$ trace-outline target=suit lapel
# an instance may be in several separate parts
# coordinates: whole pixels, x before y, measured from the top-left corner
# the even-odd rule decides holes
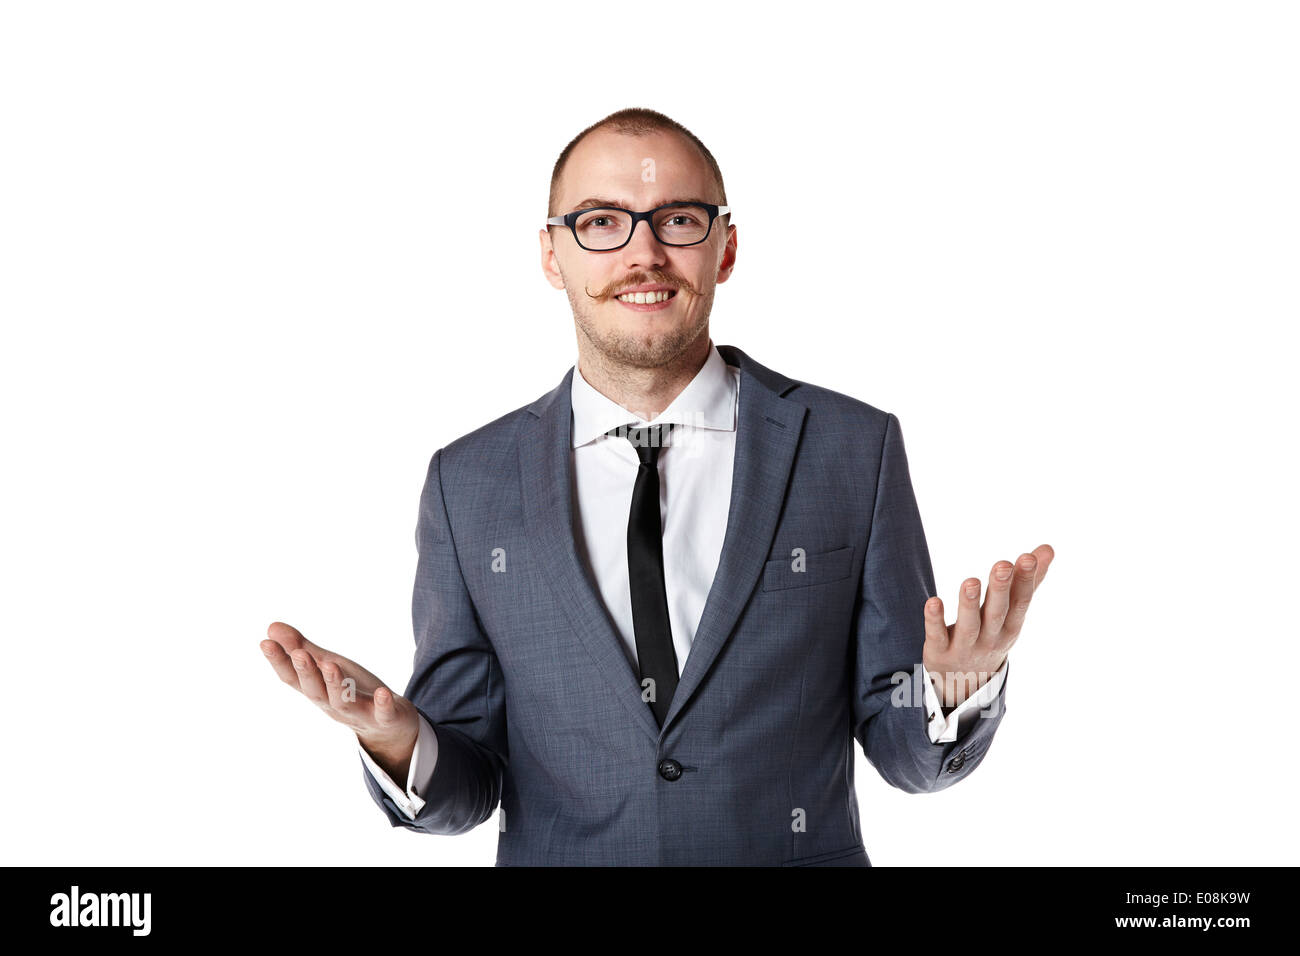
[[[558,387],[528,407],[536,418],[526,419],[520,431],[518,446],[524,521],[529,544],[535,549],[554,590],[556,600],[563,607],[602,675],[635,719],[652,739],[658,741],[660,730],[648,705],[642,701],[639,677],[627,657],[617,631],[592,580],[576,553],[577,524],[573,488],[571,377],[575,373],[572,367]]]
[[[754,362],[737,347],[717,346],[727,363],[741,367],[737,432],[730,503],[721,559],[663,728],[669,727],[700,685],[729,637],[763,570],[784,499],[807,407],[780,395],[798,384]]]

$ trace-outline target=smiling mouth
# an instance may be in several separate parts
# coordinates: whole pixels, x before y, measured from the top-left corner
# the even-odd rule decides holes
[[[648,305],[653,305],[668,301],[676,296],[676,290],[657,290],[659,291],[627,293],[613,297],[618,301],[625,304]]]

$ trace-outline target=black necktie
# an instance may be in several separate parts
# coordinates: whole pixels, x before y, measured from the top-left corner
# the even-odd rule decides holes
[[[673,425],[624,426],[611,430],[610,435],[624,434],[639,454],[640,463],[632,496],[627,535],[631,601],[639,669],[644,695],[647,678],[653,681],[653,699],[650,704],[658,725],[662,727],[678,682],[678,666],[671,634],[665,583],[658,464],[663,427],[670,431]]]

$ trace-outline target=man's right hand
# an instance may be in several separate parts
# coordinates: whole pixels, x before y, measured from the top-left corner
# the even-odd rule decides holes
[[[364,748],[400,787],[404,788],[419,731],[419,715],[410,701],[388,689],[377,677],[356,663],[310,642],[296,629],[282,622],[273,622],[268,629],[268,638],[260,643],[261,649],[283,682],[298,690],[333,718],[351,728]],[[344,681],[349,679],[355,683],[346,687]]]

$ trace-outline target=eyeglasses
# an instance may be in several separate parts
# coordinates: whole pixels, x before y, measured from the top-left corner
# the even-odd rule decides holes
[[[709,236],[714,219],[729,214],[729,207],[702,203],[679,202],[663,205],[645,212],[634,212],[618,207],[597,207],[572,212],[545,220],[548,226],[568,226],[580,248],[590,251],[611,251],[622,247],[630,241],[637,223],[646,219],[657,241],[668,246],[690,246],[704,241]]]

